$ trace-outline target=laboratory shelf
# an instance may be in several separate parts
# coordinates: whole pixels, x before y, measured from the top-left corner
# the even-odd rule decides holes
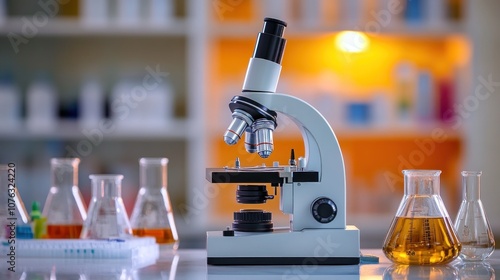
[[[328,24],[323,24],[317,25],[291,21],[288,26],[295,26],[286,30],[286,36],[291,37],[315,37],[319,35],[340,32],[340,31],[349,30],[365,32],[371,35],[389,35],[401,37],[414,37],[439,38],[444,36],[457,35],[465,34],[465,29],[462,23],[456,22],[445,22],[439,25],[421,24],[408,24],[398,23],[385,26],[378,25],[375,27],[363,23],[357,24],[348,23]],[[255,37],[255,30],[262,28],[260,22],[235,22],[230,24],[223,24],[213,23],[210,27],[211,34],[219,37],[244,38]]]
[[[458,139],[462,138],[464,133],[463,129],[455,129],[450,125],[444,124],[441,122],[430,122],[423,124],[412,123],[373,125],[353,125],[341,124],[331,125],[332,128],[337,137],[348,138],[428,138],[439,138],[443,137],[447,139]],[[278,126],[275,131],[275,137],[297,138],[301,135],[296,125],[285,123],[281,126],[278,120]],[[213,138],[221,137],[227,128],[219,125],[212,125],[210,129]]]
[[[189,120],[178,119],[166,122],[164,125],[154,125],[148,126],[113,124],[113,128],[107,129],[103,125],[83,126],[77,121],[71,120],[60,121],[51,128],[37,129],[29,129],[26,125],[22,124],[15,127],[6,127],[0,128],[0,140],[11,140],[28,139],[33,140],[52,139],[75,140],[83,139],[114,140],[187,140],[189,136],[188,132]]]
[[[29,15],[24,17],[11,17],[0,23],[0,35],[14,36],[14,34],[19,36],[22,35],[28,38],[35,36],[185,36],[188,30],[186,20],[182,19],[172,19],[164,24],[154,24],[145,22],[130,24],[115,22],[88,24],[82,20],[69,18],[53,18],[49,20],[40,22],[36,21]]]

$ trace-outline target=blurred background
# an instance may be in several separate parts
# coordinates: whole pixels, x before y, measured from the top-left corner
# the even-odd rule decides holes
[[[280,116],[275,135],[275,152],[267,161],[246,153],[242,143],[228,147],[221,138],[232,117],[227,105],[232,96],[239,94],[256,38],[265,16],[277,17],[289,23],[284,35],[287,41],[278,91],[296,96],[315,106],[330,123],[338,138],[344,155],[347,179],[347,220],[361,229],[361,247],[380,248],[403,194],[403,169],[441,169],[441,194],[451,218],[455,219],[461,200],[460,170],[483,170],[482,199],[495,234],[500,235],[499,205],[500,158],[498,121],[500,117],[498,92],[500,84],[500,33],[496,30],[500,5],[497,1],[437,0],[336,0],[190,0],[50,0],[44,1],[0,0],[0,159],[2,163],[15,162],[17,186],[26,205],[38,200],[43,205],[50,186],[50,157],[80,157],[79,186],[87,203],[90,198],[90,173],[119,173],[125,176],[122,193],[129,215],[139,189],[139,157],[169,157],[168,190],[173,207],[182,247],[205,247],[205,230],[220,230],[232,222],[232,212],[246,207],[235,202],[236,186],[209,184],[205,179],[205,168],[232,165],[238,156],[244,166],[287,162],[293,147],[297,156],[304,156],[304,147],[299,131],[290,120]],[[274,212],[274,226],[287,226],[287,218],[279,212],[278,199],[261,206]]]

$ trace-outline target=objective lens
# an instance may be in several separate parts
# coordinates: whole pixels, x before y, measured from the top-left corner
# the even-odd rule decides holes
[[[247,128],[245,132],[245,147],[247,152],[249,153],[253,153],[257,152],[257,142],[255,133],[252,132],[251,128]]]
[[[251,124],[253,120],[251,116],[245,112],[240,110],[235,110],[232,115],[233,119],[231,123],[225,133],[223,137],[225,142],[229,145],[233,145],[237,143],[241,137],[246,128]]]
[[[255,132],[256,137],[257,147],[257,152],[261,158],[268,158],[272,153],[274,148],[273,141],[273,132],[276,126],[274,121],[269,120],[265,119],[260,119],[255,121],[252,125],[252,130],[254,134]]]
[[[243,120],[239,118],[234,118],[231,123],[227,130],[224,134],[224,140],[228,145],[232,145],[236,144],[239,140],[241,136],[241,135],[246,128],[247,127],[247,123]]]

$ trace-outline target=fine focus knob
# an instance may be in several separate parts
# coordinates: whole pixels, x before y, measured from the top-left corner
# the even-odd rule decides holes
[[[335,204],[331,199],[324,197],[315,200],[312,205],[312,214],[313,216],[318,222],[323,223],[328,223],[332,221],[336,216],[337,212],[337,208]]]

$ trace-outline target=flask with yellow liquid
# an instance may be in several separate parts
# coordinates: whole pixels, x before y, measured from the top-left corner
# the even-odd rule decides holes
[[[393,220],[383,246],[383,251],[388,259],[398,264],[413,265],[426,265],[445,264],[455,259],[460,254],[461,246],[440,195],[440,170],[404,170],[404,196]]]

